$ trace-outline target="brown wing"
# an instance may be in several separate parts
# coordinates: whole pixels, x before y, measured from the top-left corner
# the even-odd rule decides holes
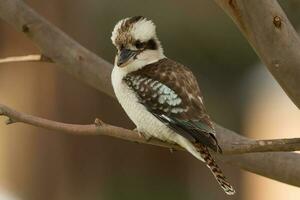
[[[165,58],[153,64],[148,65],[137,71],[128,74],[124,79],[128,86],[132,88],[136,93],[140,101],[152,114],[176,132],[193,142],[198,142],[207,146],[216,151],[222,151],[218,145],[212,123],[205,109],[199,87],[195,77],[189,69],[178,63],[169,59]]]

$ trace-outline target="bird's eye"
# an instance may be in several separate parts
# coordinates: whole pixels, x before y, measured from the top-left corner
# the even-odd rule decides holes
[[[140,49],[144,47],[145,45],[145,43],[140,42],[142,41],[137,40],[135,43],[135,47],[138,49]]]

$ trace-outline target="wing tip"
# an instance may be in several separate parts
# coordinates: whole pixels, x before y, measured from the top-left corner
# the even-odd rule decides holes
[[[219,146],[217,139],[214,134],[210,134],[213,140],[213,143],[212,141],[211,146],[212,150],[218,153],[222,154],[223,152],[222,148]]]
[[[217,148],[216,152],[222,154],[223,154],[223,151],[221,147],[220,147],[218,143],[217,144]]]

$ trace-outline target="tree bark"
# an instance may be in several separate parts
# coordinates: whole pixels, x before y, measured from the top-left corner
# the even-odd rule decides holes
[[[262,61],[267,67],[274,77],[297,107],[300,108],[300,50],[300,38],[284,12],[276,0],[215,0],[216,3],[228,14],[244,35]]]

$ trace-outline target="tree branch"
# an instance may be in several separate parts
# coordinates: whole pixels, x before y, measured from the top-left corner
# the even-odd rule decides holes
[[[223,145],[227,147],[224,149],[225,154],[240,154],[244,153],[263,152],[274,152],[295,151],[299,151],[300,149],[300,138],[289,138],[287,139],[279,139],[259,140],[248,140],[244,142],[240,142],[234,143],[227,145]]]
[[[0,64],[5,63],[23,62],[52,62],[52,60],[48,57],[45,56],[41,54],[32,54],[34,55],[19,56],[9,57],[1,59],[0,60]]]
[[[8,117],[6,124],[10,124],[20,122],[47,129],[57,131],[59,131],[75,135],[104,135],[126,140],[139,143],[148,144],[165,147],[178,150],[185,150],[177,145],[170,143],[161,141],[157,139],[153,138],[151,140],[147,140],[141,136],[135,131],[130,130],[118,127],[104,123],[100,119],[96,119],[94,124],[85,125],[71,124],[64,123],[53,121],[30,115],[24,113],[18,112],[4,105],[0,104],[0,115]],[[293,138],[289,139],[260,140],[250,140],[248,139],[243,142],[236,142],[231,144],[227,144],[219,143],[223,151],[223,154],[237,154],[246,153],[280,151],[295,151],[300,150],[300,138]],[[221,131],[218,135],[218,137],[223,134]]]
[[[291,24],[286,15],[276,0],[214,0],[232,19],[252,46],[260,58],[268,68],[271,73],[294,103],[300,109],[300,88],[299,90],[300,82],[300,40],[298,35],[294,28]]]
[[[0,17],[20,31],[27,35],[41,50],[43,54],[50,58],[61,66],[67,72],[110,96],[114,98],[114,95],[110,81],[110,76],[112,65],[97,56],[80,45],[50,23],[45,20],[30,8],[22,0],[0,0]],[[219,160],[238,166],[247,170],[279,181],[298,186],[300,186],[300,155],[295,153],[279,153],[253,153],[237,155],[220,156]],[[216,124],[217,136],[224,149],[228,149],[232,148],[232,143],[243,143],[252,141]],[[122,128],[116,127],[113,132],[109,133],[112,136],[117,135],[121,137],[132,132]],[[78,125],[74,125],[73,128],[67,130],[76,132]],[[35,123],[31,122],[32,125],[44,127],[42,123]],[[101,129],[103,134],[107,131],[104,125]],[[55,122],[58,125],[66,125],[66,124]],[[52,127],[53,130],[59,130],[58,128]],[[85,125],[83,126],[91,127],[91,125]],[[138,142],[138,135],[135,135]],[[34,116],[27,116],[30,118]]]
[[[15,123],[20,122],[43,128],[50,130],[59,131],[74,135],[104,135],[126,140],[139,143],[145,143],[158,146],[166,147],[179,150],[184,150],[177,145],[173,144],[169,144],[153,138],[149,141],[145,140],[145,138],[141,137],[137,132],[123,128],[107,124],[98,119],[96,119],[94,124],[82,125],[74,124],[70,124],[53,121],[30,115],[23,113],[18,112],[4,105],[0,104],[0,115],[8,117],[5,124],[11,124]]]

